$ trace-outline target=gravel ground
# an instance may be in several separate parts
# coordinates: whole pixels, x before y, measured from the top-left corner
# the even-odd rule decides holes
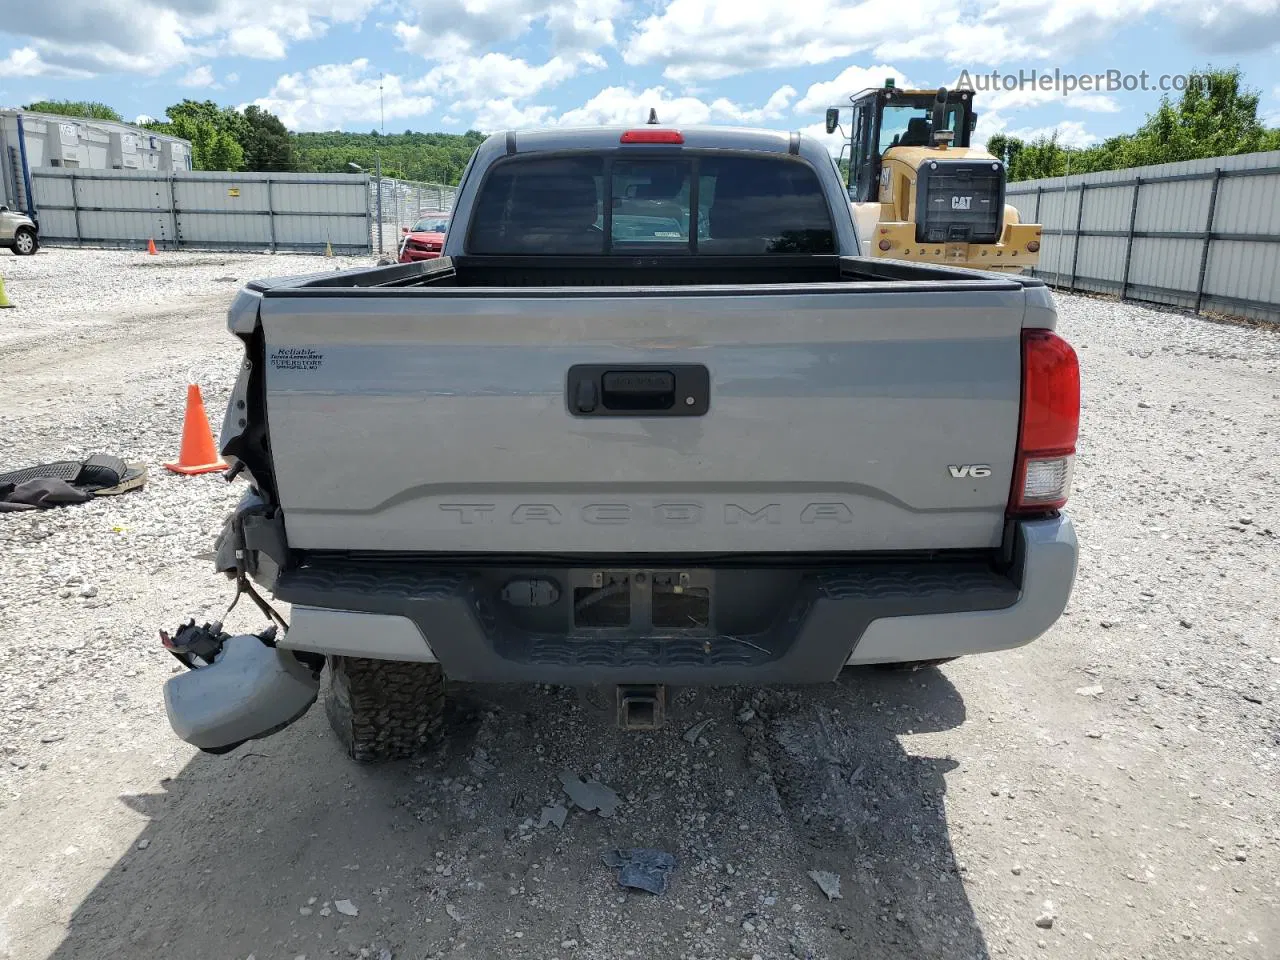
[[[336,257],[331,260],[300,254],[253,255],[185,253],[162,253],[152,257],[145,252],[59,248],[50,248],[35,257],[21,258],[0,253],[0,271],[10,298],[20,309],[4,315],[0,327],[0,350],[56,336],[64,345],[69,337],[81,340],[97,335],[98,326],[117,327],[124,319],[171,314],[175,304],[206,306],[212,315],[225,310],[235,292],[247,280],[260,277],[309,273],[369,262],[369,258]]]
[[[0,463],[20,464],[105,449],[152,465],[146,491],[56,511],[0,517],[0,958],[274,958],[819,958],[870,957],[1273,958],[1280,956],[1280,497],[1280,335],[1109,301],[1062,296],[1063,331],[1079,347],[1086,382],[1083,434],[1072,506],[1084,554],[1069,614],[1043,639],[1023,649],[903,675],[858,672],[822,689],[680,691],[670,707],[670,728],[653,736],[618,733],[606,705],[559,689],[463,687],[456,692],[444,747],[422,761],[362,769],[343,760],[318,708],[286,732],[218,759],[197,754],[170,734],[159,687],[175,666],[155,640],[157,628],[221,614],[231,593],[202,557],[240,489],[215,477],[177,478],[158,467],[177,452],[186,375],[198,371],[212,418],[219,419],[238,354],[222,318],[236,284],[255,276],[335,266],[313,258],[125,254],[51,249],[28,261],[0,257],[14,309],[0,314]],[[613,847],[659,847],[679,859],[665,894],[624,894],[600,858]],[[567,769],[609,785],[621,798],[613,818],[572,810],[561,828],[537,825],[542,809],[564,799],[558,774]],[[808,871],[838,873],[842,898],[828,901]],[[238,607],[229,627],[262,626]]]

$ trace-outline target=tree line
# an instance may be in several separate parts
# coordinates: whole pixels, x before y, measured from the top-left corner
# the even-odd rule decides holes
[[[405,132],[401,134],[330,132],[293,134],[276,115],[253,104],[239,110],[209,101],[184,100],[167,108],[164,118],[140,124],[147,129],[188,140],[192,145],[192,165],[195,170],[278,172],[351,172],[353,164],[372,174],[380,160],[383,175],[455,185],[471,155],[486,135],[473,129],[463,134]],[[84,118],[127,122],[109,105],[93,101],[47,100],[26,105],[23,110]]]
[[[1135,133],[1118,135],[1089,148],[1073,149],[1060,144],[1057,133],[1025,142],[1013,136],[997,135],[988,138],[987,149],[1005,162],[1010,182],[1130,168],[1141,166],[1280,149],[1280,129],[1268,128],[1258,115],[1259,93],[1245,86],[1240,70],[1209,70],[1196,75],[1205,82],[1189,84],[1176,103],[1166,96]]]

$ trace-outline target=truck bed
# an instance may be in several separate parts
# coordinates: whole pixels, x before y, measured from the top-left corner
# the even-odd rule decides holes
[[[258,323],[274,490],[292,548],[406,554],[757,554],[996,549],[1003,539],[1020,403],[1020,331],[1039,299],[1038,281],[843,257],[774,257],[759,263],[658,258],[539,262],[465,257],[256,285],[257,300],[231,323],[246,334]],[[575,408],[586,389],[601,391],[619,374],[627,387],[589,414]],[[654,373],[671,395],[627,396]],[[987,470],[957,477],[950,468],[976,464]]]
[[[909,283],[926,283],[935,290],[940,282],[963,285],[957,289],[989,288],[1010,290],[1044,285],[1036,278],[983,274],[940,266],[833,255],[771,256],[552,257],[464,256],[405,264],[254,282],[249,288],[262,292],[288,290],[290,295],[318,295],[316,291],[409,290],[421,292],[424,286],[439,292],[473,288],[596,287],[629,287],[629,296],[648,289],[678,286],[747,286],[757,288],[803,284],[830,283],[893,284],[896,290]]]

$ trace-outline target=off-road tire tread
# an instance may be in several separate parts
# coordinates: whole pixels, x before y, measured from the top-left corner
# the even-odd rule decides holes
[[[441,730],[445,697],[443,674],[439,664],[335,656],[328,658],[328,689],[326,699],[326,712],[332,728],[347,754],[355,761],[369,763],[408,758],[433,745]]]

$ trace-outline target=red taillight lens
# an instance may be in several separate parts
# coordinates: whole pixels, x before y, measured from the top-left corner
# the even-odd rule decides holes
[[[636,129],[625,131],[620,138],[620,142],[624,144],[684,144],[684,139],[681,133],[675,130],[653,129]]]
[[[1047,511],[1063,507],[1069,495],[1075,449],[1078,435],[1080,400],[1080,382],[1078,358],[1073,348],[1057,334],[1044,330],[1027,330],[1022,335],[1023,370],[1019,443],[1010,508],[1014,512]]]

